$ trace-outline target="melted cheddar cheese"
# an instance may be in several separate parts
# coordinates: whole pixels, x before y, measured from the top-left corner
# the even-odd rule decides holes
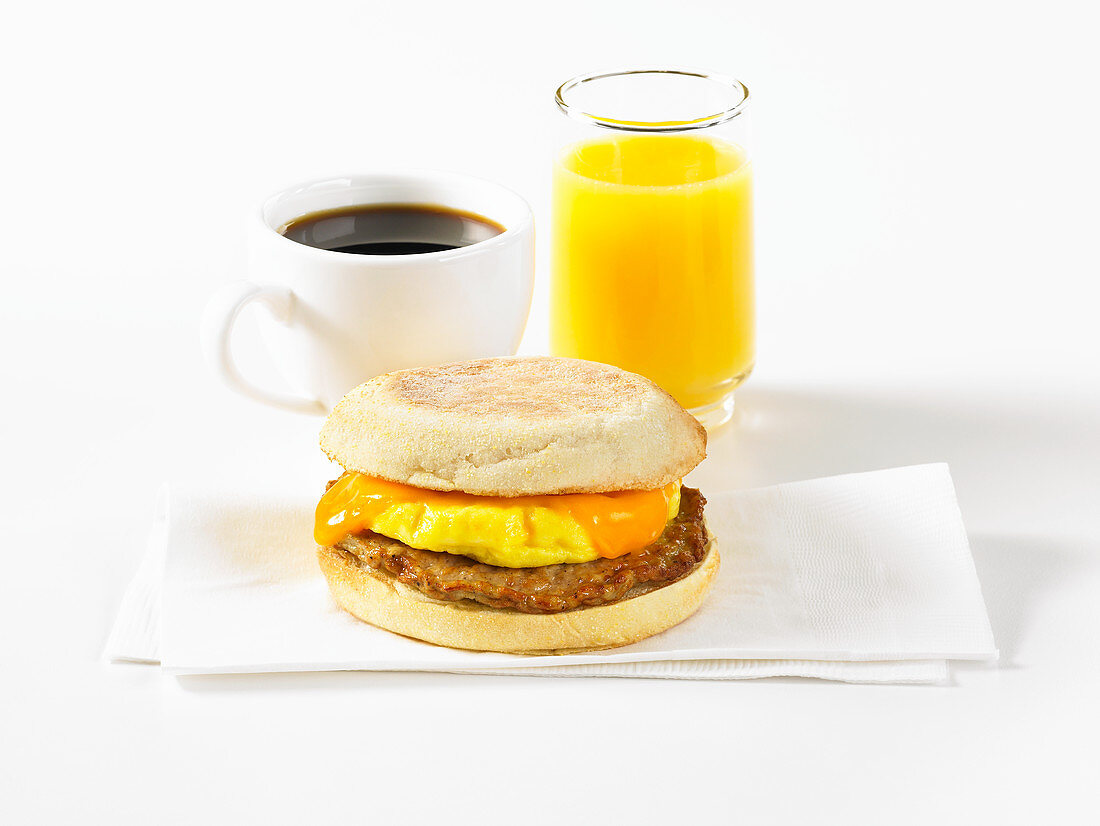
[[[346,472],[325,493],[316,509],[315,538],[319,545],[334,545],[352,533],[371,531],[396,539],[412,547],[469,556],[487,564],[508,567],[525,567],[590,561],[602,557],[613,558],[643,548],[657,538],[679,510],[680,488],[678,481],[658,490],[509,497],[481,496],[458,492],[440,492],[393,482],[354,472]]]

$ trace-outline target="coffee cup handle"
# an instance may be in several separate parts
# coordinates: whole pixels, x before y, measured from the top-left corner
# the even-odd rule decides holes
[[[255,302],[266,308],[273,318],[284,325],[289,323],[295,297],[289,288],[274,286],[263,286],[244,281],[226,285],[212,296],[204,309],[200,331],[202,347],[207,362],[216,375],[230,388],[253,400],[289,411],[324,415],[326,409],[321,400],[264,389],[246,379],[240,371],[232,353],[232,334],[240,314],[250,303]]]

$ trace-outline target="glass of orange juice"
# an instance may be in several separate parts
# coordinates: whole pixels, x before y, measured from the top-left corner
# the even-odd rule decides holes
[[[663,387],[709,428],[726,422],[733,413],[733,390],[749,376],[754,364],[754,312],[751,169],[747,147],[747,87],[733,78],[681,69],[646,69],[593,74],[572,79],[557,89],[556,104],[569,118],[561,122],[566,133],[553,170],[551,349],[557,354],[608,363],[644,375]]]

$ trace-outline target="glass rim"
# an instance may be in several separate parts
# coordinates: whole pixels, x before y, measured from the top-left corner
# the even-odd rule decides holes
[[[569,117],[604,128],[634,132],[674,132],[704,129],[729,121],[744,113],[750,97],[748,86],[732,76],[679,67],[625,69],[591,73],[574,77],[557,88],[555,95],[556,106]],[[567,102],[566,97],[570,92],[584,84],[610,78],[644,74],[655,75],[673,75],[698,78],[715,82],[732,89],[740,94],[740,99],[731,106],[722,111],[687,120],[661,121],[631,121],[604,117],[595,113],[583,111]]]

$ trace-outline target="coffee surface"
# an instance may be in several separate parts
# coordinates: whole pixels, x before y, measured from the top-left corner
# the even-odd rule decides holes
[[[280,231],[285,237],[305,245],[325,250],[364,255],[403,255],[452,250],[486,240],[504,232],[504,227],[489,219],[473,213],[430,204],[374,204],[340,208],[307,214],[288,222]]]

